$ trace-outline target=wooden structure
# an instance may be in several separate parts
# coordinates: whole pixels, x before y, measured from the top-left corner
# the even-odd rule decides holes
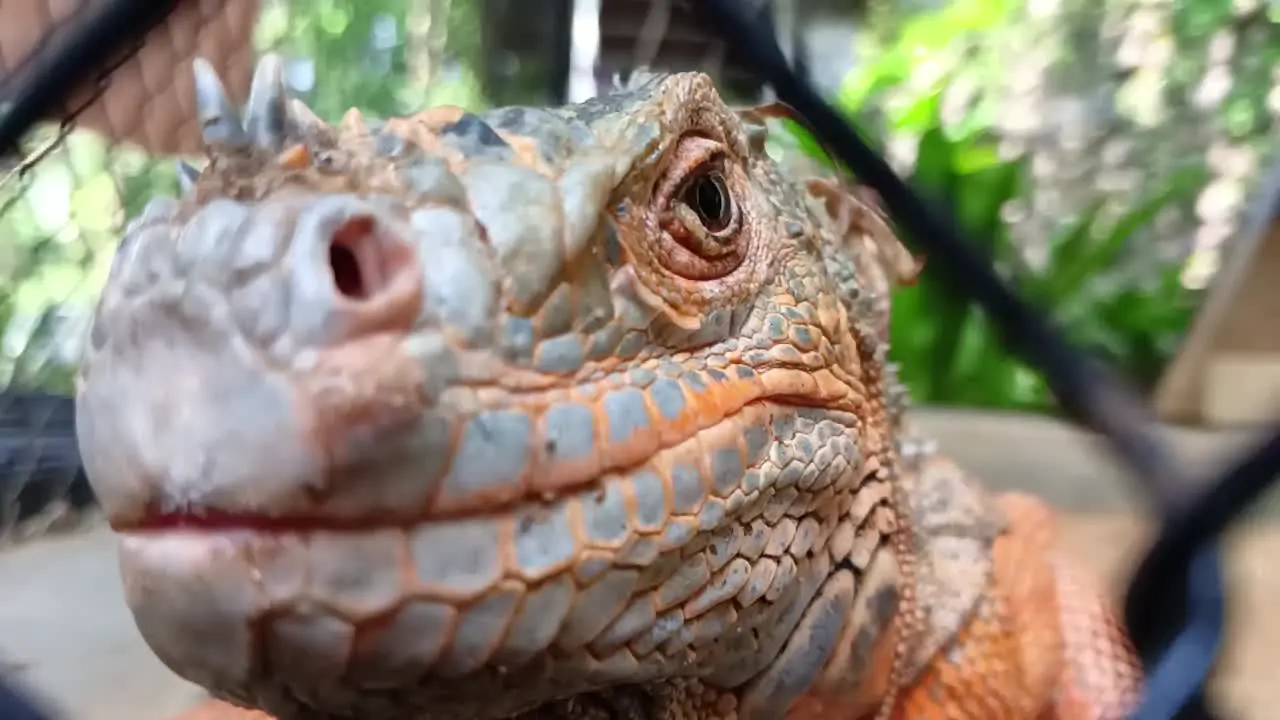
[[[1228,248],[1223,263],[1180,350],[1156,388],[1154,401],[1158,417],[1166,422],[1215,426],[1251,425],[1280,419],[1280,158],[1265,175],[1241,225],[1239,238]]]
[[[762,86],[723,43],[700,28],[685,3],[674,0],[599,0],[599,21],[598,75],[606,78],[643,64],[654,70],[704,70],[731,94],[738,97],[758,97]],[[537,3],[518,0],[483,0],[484,33],[483,82],[487,96],[497,104],[560,104],[566,101],[570,67],[571,26],[575,8],[574,0],[541,0]],[[773,2],[758,0],[743,0],[753,2],[761,13],[772,18]]]
[[[564,103],[569,66],[570,34],[573,0],[482,0],[481,11],[483,37],[480,72],[485,95],[498,105]]]
[[[690,12],[688,0],[600,0],[600,67],[606,73],[632,69],[638,62],[657,70],[701,70],[713,76],[722,92],[735,102],[749,102],[761,99],[765,88],[742,61],[749,48],[732,48],[700,26]],[[816,75],[842,77],[851,65],[855,29],[868,10],[868,0],[739,0],[751,14],[769,24],[785,55],[791,59],[797,72],[814,80]],[[819,89],[830,93],[833,82]],[[831,42],[838,46],[838,51],[832,54]]]
[[[722,90],[740,99],[759,98],[763,84],[741,63],[741,54],[726,47],[722,40],[707,33],[699,24],[686,3],[673,0],[600,0],[600,68],[607,75],[632,70],[638,63],[659,71],[701,70],[713,76]],[[774,21],[775,0],[740,0],[772,25]]]

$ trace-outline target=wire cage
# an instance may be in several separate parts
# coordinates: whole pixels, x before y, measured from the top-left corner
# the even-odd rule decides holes
[[[1012,346],[1044,374],[1066,413],[1098,433],[1129,467],[1165,520],[1161,536],[1135,575],[1127,596],[1126,619],[1151,677],[1151,697],[1173,703],[1172,710],[1149,700],[1139,717],[1211,717],[1199,689],[1216,652],[1221,621],[1221,580],[1213,540],[1280,470],[1280,436],[1270,438],[1213,483],[1188,483],[1152,429],[1146,408],[1101,365],[1070,347],[1052,326],[1007,289],[981,254],[958,233],[947,209],[928,202],[906,186],[807,83],[805,49],[791,30],[790,3],[644,0],[469,0],[228,0],[224,2],[103,0],[59,3],[34,0],[0,24],[0,173],[0,326],[4,327],[0,380],[10,388],[0,395],[0,536],[11,542],[34,537],[92,514],[92,498],[76,453],[69,390],[85,322],[108,268],[119,228],[154,196],[178,192],[172,161],[201,151],[189,69],[192,57],[205,56],[221,69],[233,100],[244,101],[253,59],[266,49],[283,52],[289,89],[325,119],[335,120],[351,105],[385,117],[432,105],[551,104],[579,100],[636,66],[707,70],[737,99],[775,97],[795,108],[832,155],[878,193],[888,211],[952,281],[979,301]],[[1192,643],[1188,628],[1202,630],[1207,638]]]

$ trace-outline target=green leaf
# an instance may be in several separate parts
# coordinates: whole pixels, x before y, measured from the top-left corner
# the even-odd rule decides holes
[[[834,168],[835,162],[823,147],[807,129],[804,125],[789,118],[784,118],[779,124],[783,132],[789,134],[794,142],[796,148],[806,156],[820,162],[824,167]]]
[[[911,178],[912,184],[935,198],[946,199],[951,197],[956,179],[953,158],[953,147],[940,125],[935,124],[922,134],[918,143],[916,162]]]
[[[924,402],[931,402],[935,397],[928,372],[937,325],[929,319],[923,286],[918,284],[898,290],[894,295],[891,311],[892,315],[890,327],[891,342],[890,351],[894,360],[900,364],[900,377],[911,389],[914,396]]]
[[[973,136],[957,136],[956,144],[953,148],[953,164],[956,171],[961,174],[970,174],[1008,162],[1000,157],[998,149],[994,143],[980,142]],[[1020,157],[1013,160],[1017,162],[1024,162],[1024,158]]]
[[[941,127],[939,120],[940,110],[940,92],[928,92],[906,105],[894,115],[893,120],[895,129],[900,132],[919,132],[936,126]]]
[[[903,48],[899,48],[870,57],[855,71],[846,76],[836,96],[836,104],[844,109],[854,110],[859,108],[888,89],[899,85],[909,76],[911,69],[910,58]]]
[[[965,381],[966,368],[981,367],[990,360],[984,356],[986,348],[995,346],[995,339],[975,323],[982,321],[969,297],[939,282],[934,290],[936,306],[930,316],[938,325],[937,340],[931,360],[933,385],[940,392],[951,394],[957,387],[974,387]],[[1007,236],[1001,213],[1006,202],[1015,197],[1021,182],[1023,162],[1008,162],[963,175],[951,170],[951,201],[957,220],[970,237],[981,243],[983,251],[990,256]],[[994,379],[987,383],[992,392],[999,392],[1000,381]]]
[[[1044,273],[1039,276],[1032,282],[1025,283],[1022,289],[1031,294],[1036,302],[1043,308],[1056,308],[1063,300],[1063,275],[1072,264],[1074,259],[1086,254],[1088,246],[1093,240],[1094,228],[1099,214],[1105,204],[1104,200],[1099,199],[1094,201],[1082,212],[1050,240],[1049,255]]]
[[[1021,187],[1026,163],[1020,159],[993,165],[983,169],[963,174],[959,180],[956,191],[958,219],[969,234],[971,238],[981,244],[985,252],[992,255],[1003,249],[1001,245],[1007,238],[1002,212],[1007,203],[1015,199]]]
[[[1144,199],[1117,219],[1108,230],[1099,237],[1093,237],[1091,233],[1067,238],[1060,251],[1053,254],[1051,302],[1076,294],[1091,278],[1113,268],[1131,240],[1154,221],[1159,214],[1173,203],[1185,200],[1204,178],[1201,170],[1176,174],[1160,190]]]

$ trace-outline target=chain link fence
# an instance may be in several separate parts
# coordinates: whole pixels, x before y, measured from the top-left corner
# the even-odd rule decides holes
[[[493,0],[326,0],[309,4],[290,0],[191,0],[184,2],[141,44],[100,69],[99,81],[71,90],[56,116],[70,120],[46,124],[24,138],[20,152],[0,165],[0,383],[8,387],[0,406],[0,535],[39,532],[20,527],[38,515],[40,530],[77,517],[91,504],[74,450],[74,416],[67,398],[86,318],[107,271],[121,225],[154,196],[178,192],[173,160],[198,153],[200,142],[189,67],[194,56],[206,56],[229,83],[233,99],[244,102],[253,59],[264,50],[280,51],[286,59],[286,82],[318,115],[334,121],[351,105],[381,116],[408,113],[429,105],[451,104],[474,108],[494,102],[547,102],[568,94],[565,75],[581,64],[576,45],[602,47],[599,24],[594,38],[564,13],[575,4],[557,0],[558,13],[547,13],[544,5]],[[979,287],[991,275],[974,270],[966,286],[1011,327],[1025,329],[1023,340],[1040,335],[1040,367],[1063,382],[1055,385],[1065,406],[1103,432],[1154,491],[1178,474],[1159,447],[1149,441],[1142,413],[1125,396],[1107,396],[1107,377],[1084,363],[1003,288]],[[1191,513],[1191,503],[1165,500],[1173,521],[1133,587],[1151,597],[1185,580],[1186,558],[1249,497],[1241,488],[1269,471],[1280,445],[1275,439],[1251,463],[1243,463],[1216,491],[1221,503],[1200,503],[1214,512]],[[35,0],[20,7],[0,2],[0,94],[38,70],[41,51],[73,33],[78,18],[111,0]],[[657,57],[672,28],[673,5],[656,1],[660,14],[644,16],[634,58]],[[1168,635],[1172,622],[1134,634],[1146,661],[1156,654],[1158,634]],[[518,36],[521,27],[544,40],[523,48],[500,45]],[[1130,629],[1140,629],[1137,595],[1130,593]],[[1182,602],[1169,599],[1165,615],[1181,613]],[[708,61],[725,71],[725,55],[712,53]],[[501,5],[503,22],[481,22]]]

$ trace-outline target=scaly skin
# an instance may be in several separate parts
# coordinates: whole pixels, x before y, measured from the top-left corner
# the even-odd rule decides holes
[[[1030,498],[993,498],[903,425],[905,395],[885,361],[888,290],[912,265],[875,211],[828,179],[794,180],[764,152],[766,109],[731,111],[700,73],[646,78],[615,94],[561,110],[506,108],[476,116],[446,107],[374,126],[353,112],[335,129],[284,98],[277,58],[259,65],[243,128],[208,66],[196,65],[209,160],[182,201],[155,201],[127,231],[98,309],[76,399],[83,457],[106,513],[123,537],[121,563],[129,603],[145,640],[172,669],[224,699],[286,718],[622,718],[626,719],[925,718],[1012,720],[1122,718],[1140,684],[1130,648],[1101,597],[1053,553],[1051,516]],[[263,717],[213,702],[186,717]]]

